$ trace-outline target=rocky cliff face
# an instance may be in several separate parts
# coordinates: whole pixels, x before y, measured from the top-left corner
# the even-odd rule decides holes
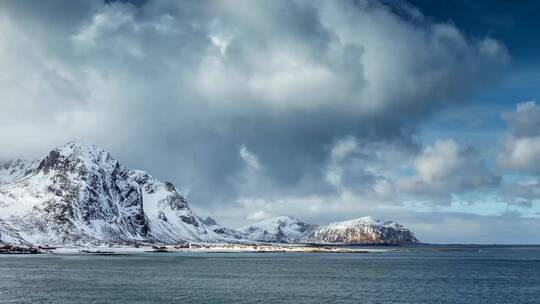
[[[366,217],[348,221],[319,226],[304,223],[296,219],[289,217],[278,217],[276,218],[267,220],[239,229],[240,232],[244,234],[246,239],[255,241],[293,243],[347,244],[406,244],[419,243],[413,233],[405,227],[394,222],[382,222],[374,220],[370,217]]]
[[[304,241],[318,243],[328,244],[332,243],[351,244],[411,244],[419,242],[411,231],[403,226],[393,222],[383,222],[375,220],[370,217],[365,217],[348,221],[334,223],[319,227],[306,237]]]
[[[75,141],[50,152],[34,169],[28,170],[31,166],[19,166],[23,172],[18,173],[9,171],[10,180],[0,186],[0,215],[5,231],[15,232],[20,239],[34,244],[78,244],[98,242],[126,242],[147,240],[171,243],[186,241],[217,241],[221,239],[196,218],[183,197],[171,183],[161,182],[144,172],[126,169],[108,153],[92,145]]]

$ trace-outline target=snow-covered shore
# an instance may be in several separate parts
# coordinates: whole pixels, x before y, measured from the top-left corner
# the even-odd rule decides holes
[[[106,246],[72,247],[58,247],[41,250],[45,253],[62,254],[90,254],[103,255],[126,254],[154,253],[165,252],[174,252],[229,253],[271,253],[276,252],[299,253],[366,253],[387,252],[395,249],[385,248],[355,248],[324,246],[310,246],[291,244],[256,244],[252,245],[236,244],[192,244],[188,248],[170,245],[158,246]]]

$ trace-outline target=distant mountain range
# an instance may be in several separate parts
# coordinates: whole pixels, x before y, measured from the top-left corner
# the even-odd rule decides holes
[[[133,243],[142,241],[171,244],[186,242],[251,242],[314,243],[371,243],[405,244],[418,242],[413,233],[404,227],[393,222],[379,222],[368,217],[322,226],[307,224],[290,217],[280,217],[263,221],[237,230],[221,226],[211,218],[202,219],[195,215],[182,195],[172,183],[159,181],[144,171],[127,169],[107,152],[93,145],[79,141],[73,141],[60,148],[54,149],[41,161],[14,160],[0,163],[0,243],[31,244],[80,245],[110,243]]]
[[[370,217],[365,217],[357,219],[318,226],[302,222],[297,219],[286,216],[281,216],[274,218],[265,220],[242,228],[237,230],[224,228],[216,224],[210,226],[215,232],[227,238],[244,239],[253,241],[283,243],[355,244],[410,244],[419,242],[411,231],[403,226],[393,222],[383,222],[375,220]]]

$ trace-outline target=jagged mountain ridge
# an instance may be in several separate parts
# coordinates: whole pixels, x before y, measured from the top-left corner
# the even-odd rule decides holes
[[[20,179],[32,173],[36,169],[40,162],[36,160],[31,161],[20,159],[14,159],[16,160],[11,160],[3,162],[0,162],[0,185],[9,183]]]
[[[316,226],[304,223],[297,219],[287,216],[282,216],[274,218],[268,219],[239,229],[240,232],[247,236],[245,238],[255,241],[274,242],[283,243],[291,243],[302,242],[305,238]]]
[[[222,226],[210,217],[203,220],[196,216],[185,199],[172,183],[160,181],[143,171],[127,169],[108,153],[93,145],[78,141],[73,141],[60,148],[52,150],[42,161],[29,161],[17,160],[0,163],[0,242],[23,244],[62,244],[77,245],[97,243],[118,243],[144,241],[168,243],[190,242],[253,242],[375,244],[406,244],[419,242],[410,231],[397,223],[375,221],[369,217],[321,226],[311,225],[287,216],[266,220],[240,229],[233,229]]]
[[[224,238],[234,242],[243,242],[250,241],[245,233],[235,229],[225,227],[217,223],[217,221],[210,217],[206,217],[205,219],[199,219],[213,231]]]
[[[3,222],[4,232],[0,232],[0,240],[5,239],[8,231],[17,233],[17,237],[10,237],[10,240],[19,239],[36,244],[79,244],[97,242],[113,242],[150,241],[173,243],[188,241],[223,241],[222,237],[206,227],[193,213],[184,198],[171,183],[162,182],[142,171],[126,169],[108,153],[92,145],[77,140],[52,151],[33,169],[28,172],[27,166],[22,166],[26,173],[16,176],[15,172],[10,172],[11,181],[0,185],[0,218]]]
[[[283,216],[266,220],[239,229],[249,240],[256,241],[288,243],[308,243],[331,244],[409,244],[420,243],[411,231],[403,226],[394,222],[383,222],[367,217],[320,226],[308,224],[291,217]]]
[[[198,219],[206,225],[209,226],[214,226],[218,225],[217,221],[214,219],[208,216],[204,219],[200,218]]]

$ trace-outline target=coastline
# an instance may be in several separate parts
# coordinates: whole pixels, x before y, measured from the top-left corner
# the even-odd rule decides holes
[[[149,253],[178,253],[182,252],[187,253],[289,253],[354,253],[358,254],[365,253],[375,253],[386,252],[395,250],[395,246],[392,248],[368,248],[320,245],[316,246],[301,244],[278,244],[271,243],[267,244],[193,244],[188,247],[175,245],[143,245],[139,246],[115,245],[81,246],[57,246],[53,247],[45,246],[34,247],[5,245],[17,249],[2,253],[7,254],[77,254],[100,255],[119,255]]]
[[[359,244],[331,244],[327,245],[315,244],[269,243],[245,244],[217,243],[198,243],[186,245],[162,245],[150,244],[128,245],[114,244],[90,245],[32,246],[5,244],[0,244],[0,255],[53,254],[64,255],[122,255],[168,253],[326,253],[330,254],[337,253],[365,254],[369,253],[412,252],[436,253],[453,252],[479,252],[486,248],[536,248],[540,245],[469,244],[428,244],[392,245],[387,246],[383,245]]]

